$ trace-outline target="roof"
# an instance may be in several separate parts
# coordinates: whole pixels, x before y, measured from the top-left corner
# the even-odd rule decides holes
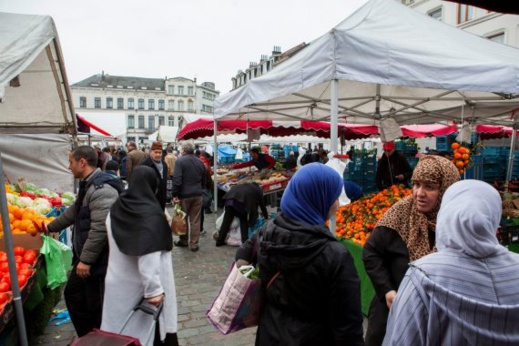
[[[94,75],[72,85],[72,87],[107,88],[112,87],[116,89],[121,87],[125,89],[146,90],[157,90],[164,91],[165,89],[165,80],[161,78],[145,78],[139,77],[117,76],[110,75],[103,73]]]

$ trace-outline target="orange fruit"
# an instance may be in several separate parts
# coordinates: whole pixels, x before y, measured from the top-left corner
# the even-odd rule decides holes
[[[458,149],[460,145],[457,143],[455,142],[451,144],[451,148],[454,149]]]

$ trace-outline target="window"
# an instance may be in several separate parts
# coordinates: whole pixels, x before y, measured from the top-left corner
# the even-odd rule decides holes
[[[101,98],[99,97],[95,97],[95,103],[94,107],[97,108],[101,108]]]
[[[168,88],[168,94],[170,95],[174,95],[174,85],[169,85]]]
[[[106,108],[108,109],[112,109],[113,107],[113,98],[111,97],[107,97],[106,100]]]
[[[475,8],[473,6],[469,6],[464,4],[460,4],[459,6],[458,4],[458,24],[461,24],[474,19],[475,12]]]
[[[193,101],[189,100],[188,101],[188,111],[193,111]]]
[[[442,21],[442,8],[440,7],[438,8],[433,10],[429,12],[428,11],[428,15],[434,19],[439,20],[437,21]]]
[[[184,109],[184,102],[183,100],[179,100],[177,104],[177,110],[179,111],[183,111]]]
[[[495,34],[487,37],[489,40],[500,43],[504,44],[505,42],[505,33],[503,32]]]
[[[144,99],[138,99],[138,109],[143,110],[144,108]]]
[[[165,101],[163,99],[159,99],[158,104],[159,110],[164,110],[165,108]]]
[[[168,99],[168,110],[174,110],[174,100],[170,99],[169,101]]]
[[[194,94],[194,90],[193,86],[188,86],[188,95],[193,96]]]
[[[174,118],[173,116],[169,116],[168,119],[168,126],[174,126]]]
[[[85,108],[87,107],[86,102],[86,97],[80,97],[80,108]]]
[[[123,109],[124,107],[124,99],[122,98],[118,98],[117,101],[117,109]]]
[[[153,115],[148,117],[148,132],[154,132],[155,130],[155,115],[154,117]]]
[[[133,115],[129,115],[128,118],[128,128],[133,128],[131,129],[135,128],[135,120]]]
[[[184,95],[184,86],[178,86],[178,94],[180,95]]]
[[[129,98],[128,101],[128,109],[135,109],[134,102],[134,98]]]
[[[138,128],[140,129],[144,129],[145,127],[145,120],[144,115],[139,115],[138,120]]]
[[[148,102],[148,110],[154,110],[155,108],[155,100],[153,99],[149,99]]]
[[[206,105],[202,105],[202,111],[208,113],[212,113],[213,111],[213,107],[211,106]]]
[[[165,117],[163,116],[159,116],[158,119],[158,125],[160,126],[164,126],[165,124]]]

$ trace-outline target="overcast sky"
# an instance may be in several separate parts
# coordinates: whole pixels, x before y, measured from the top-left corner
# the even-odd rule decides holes
[[[367,0],[262,0],[258,1],[246,0],[92,0],[85,1],[67,0],[0,0],[0,12],[51,15],[56,24],[64,56],[69,83],[73,84],[102,71],[112,75],[158,78],[183,76],[190,79],[197,78],[197,84],[207,81],[214,82],[221,94],[227,93],[232,87],[231,79],[239,69],[245,70],[251,62],[259,62],[262,53],[270,56],[274,45],[285,51],[303,42],[307,43],[322,35],[364,4]]]

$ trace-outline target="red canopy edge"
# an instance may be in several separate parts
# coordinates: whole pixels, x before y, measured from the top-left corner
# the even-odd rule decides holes
[[[111,134],[104,130],[100,128],[94,124],[87,120],[83,117],[78,114],[75,115],[84,123],[84,124],[98,132],[102,134],[103,135],[113,137]]]
[[[401,126],[403,137],[419,138],[448,135],[453,133],[457,133],[458,129],[456,125],[429,124],[423,125],[409,125]]]

